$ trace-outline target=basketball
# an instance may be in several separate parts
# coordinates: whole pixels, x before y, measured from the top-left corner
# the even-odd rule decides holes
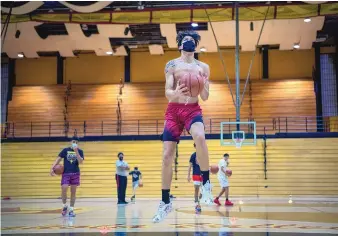
[[[56,165],[53,170],[55,171],[53,172],[57,175],[59,175],[63,174],[64,170],[64,169],[63,165]]]
[[[230,177],[232,174],[232,170],[228,169],[226,171],[226,175]]]
[[[201,76],[189,73],[187,74],[185,74],[179,81],[179,85],[183,84],[188,88],[189,94],[188,96],[191,97],[196,97],[200,94],[204,87],[204,82],[202,77]]]
[[[213,174],[217,174],[219,170],[218,166],[216,165],[211,165],[210,168],[210,172]]]
[[[139,182],[138,186],[141,187],[143,187],[143,182],[139,181]]]

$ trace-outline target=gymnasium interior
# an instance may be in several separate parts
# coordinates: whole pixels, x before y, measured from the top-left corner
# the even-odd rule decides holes
[[[39,1],[23,2],[1,1],[1,8],[1,200],[1,234],[6,235],[208,235],[338,235],[338,3],[334,1],[311,2],[295,1],[228,2],[224,1],[93,1],[85,2]],[[184,130],[175,155],[171,193],[173,197],[173,210],[163,222],[155,225],[152,220],[161,196],[162,143],[160,139],[164,126],[164,115],[168,102],[165,96],[165,80],[164,69],[167,62],[180,56],[176,41],[177,32],[194,29],[202,36],[194,57],[210,66],[210,95],[207,101],[199,101],[203,114],[210,164],[217,164],[224,153],[229,153],[233,174],[229,180],[233,207],[205,205],[201,214],[195,214],[193,198],[194,188],[186,179],[190,156],[194,152],[193,141],[188,131]],[[85,159],[81,169],[81,185],[77,188],[76,217],[61,217],[61,176],[51,177],[49,171],[60,151],[69,145],[69,139],[75,135],[80,139],[79,145],[84,151]],[[117,155],[121,151],[129,165],[140,169],[144,186],[137,189],[137,202],[118,207],[115,176]],[[240,121],[248,124],[240,126],[249,134],[239,149],[230,135],[237,128],[233,124]],[[219,190],[217,175],[210,174],[214,196]],[[236,113],[235,91],[239,91],[242,99]],[[127,198],[132,196],[131,179],[128,179]],[[254,131],[248,123],[255,123]]]

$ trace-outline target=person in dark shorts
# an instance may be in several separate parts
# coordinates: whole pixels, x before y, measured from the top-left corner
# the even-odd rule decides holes
[[[195,209],[196,213],[200,213],[201,212],[201,208],[199,200],[200,197],[201,199],[201,195],[199,195],[199,191],[202,185],[202,176],[199,164],[198,163],[196,156],[196,152],[194,152],[191,156],[189,163],[188,174],[187,179],[189,183],[191,180],[191,168],[192,170],[192,178],[195,189],[194,193],[195,203]],[[194,146],[196,149],[196,146],[194,142]]]
[[[50,172],[51,176],[55,176],[54,167],[59,164],[63,158],[64,172],[61,179],[62,199],[63,206],[62,211],[62,215],[65,216],[69,210],[68,214],[71,217],[75,217],[74,207],[76,198],[76,192],[77,188],[80,184],[80,171],[79,164],[82,164],[84,160],[84,155],[83,150],[79,149],[78,144],[79,146],[79,138],[75,135],[71,140],[71,146],[63,149],[59,154],[56,160],[52,166]],[[69,209],[67,203],[67,192],[69,185],[71,189],[71,196],[70,205]]]
[[[141,173],[138,169],[138,167],[134,167],[134,168],[135,169],[128,174],[132,176],[132,177],[133,197],[132,195],[131,200],[131,201],[135,201],[136,190],[139,186],[139,182],[142,178],[142,174]]]

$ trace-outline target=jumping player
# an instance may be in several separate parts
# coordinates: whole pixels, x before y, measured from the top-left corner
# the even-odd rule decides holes
[[[209,157],[208,150],[205,138],[204,126],[202,116],[202,111],[198,103],[198,97],[188,97],[189,92],[187,87],[183,84],[179,85],[179,80],[184,77],[187,73],[201,77],[204,82],[204,88],[200,94],[201,100],[206,101],[209,96],[209,81],[210,71],[208,65],[195,59],[194,56],[195,49],[200,40],[200,35],[194,31],[179,32],[176,39],[181,56],[168,62],[165,67],[165,74],[166,80],[165,91],[165,95],[169,102],[165,115],[165,124],[164,131],[162,135],[163,147],[162,174],[162,200],[154,217],[152,222],[160,222],[172,209],[172,205],[169,198],[173,172],[172,165],[176,150],[176,145],[179,141],[180,136],[184,128],[191,134],[196,145],[196,150],[198,162],[200,166],[203,179],[203,193],[202,202],[211,204],[213,200],[211,193],[211,185],[209,179]]]
[[[199,201],[199,191],[202,184],[202,177],[200,169],[200,167],[196,158],[196,152],[194,152],[191,156],[189,163],[188,174],[187,179],[189,183],[191,180],[191,168],[193,171],[193,177],[192,175],[193,182],[195,189],[194,195],[195,201],[195,209],[196,213],[200,213],[201,211],[201,207]],[[194,143],[194,147],[196,148],[196,146]]]
[[[142,179],[142,175],[140,171],[139,172],[138,167],[134,167],[134,170],[129,173],[129,175],[132,175],[132,182],[133,192],[133,196],[131,197],[131,201],[135,201],[135,198],[136,190],[139,186],[139,180]]]
[[[82,164],[84,160],[84,155],[83,150],[78,148],[79,142],[78,137],[74,136],[71,140],[71,146],[63,149],[59,154],[56,160],[52,166],[50,172],[51,176],[55,176],[54,167],[59,164],[63,158],[64,172],[62,175],[61,183],[62,193],[62,199],[63,205],[62,214],[64,217],[67,213],[68,208],[67,203],[67,192],[69,185],[71,190],[71,197],[70,204],[69,213],[68,213],[70,217],[75,217],[74,208],[76,197],[76,192],[77,188],[80,184],[80,171],[79,164]]]
[[[224,192],[225,194],[226,199],[225,204],[227,206],[233,206],[233,203],[228,199],[229,197],[229,188],[228,175],[226,171],[228,164],[229,166],[229,160],[228,162],[229,156],[229,154],[225,153],[227,154],[224,154],[222,159],[220,160],[218,165],[219,169],[218,174],[218,178],[221,188],[222,188],[221,191],[218,196],[214,199],[214,203],[218,204],[216,205],[221,205],[220,201],[219,203],[219,198],[221,197]]]

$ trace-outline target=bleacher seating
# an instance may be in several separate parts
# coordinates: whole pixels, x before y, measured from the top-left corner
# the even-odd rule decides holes
[[[112,84],[110,85],[72,85],[72,90],[68,105],[68,110],[69,112],[68,119],[70,123],[70,130],[72,131],[76,129],[80,137],[84,134],[84,121],[86,121],[87,130],[86,135],[102,135],[102,131],[104,135],[116,135],[117,131],[116,130],[117,126],[116,122],[117,118],[116,107],[117,109],[117,97],[119,93],[119,84]]]
[[[272,192],[277,195],[338,195],[338,174],[337,170],[338,166],[338,153],[337,138],[321,138],[313,139],[309,138],[307,139],[268,139],[267,146],[267,167],[268,171],[267,174],[268,180],[264,181],[267,188],[264,192]]]
[[[165,88],[164,83],[154,83],[150,84],[126,84],[123,91],[122,102],[122,114],[123,120],[122,133],[135,134],[137,129],[137,122],[141,122],[142,127],[140,131],[141,134],[153,134],[157,131],[162,132],[164,121],[164,116],[168,101],[165,96]],[[214,82],[210,85],[210,97],[206,102],[200,101],[200,104],[203,110],[203,114],[206,127],[206,132],[210,132],[210,119],[212,119],[213,133],[219,132],[219,123],[223,117],[231,118],[235,118],[235,108],[232,102],[228,86],[224,83]],[[248,97],[245,97],[241,110],[243,117],[248,117]]]
[[[35,136],[49,136],[49,126],[51,123],[51,132],[50,136],[60,136],[63,132],[63,123],[64,97],[66,86],[64,85],[58,85],[56,86],[17,86],[13,88],[13,98],[8,105],[8,122],[15,122],[14,126],[9,127],[8,131],[8,136],[11,136],[12,129],[15,129],[15,137],[25,136],[29,137],[31,134]]]
[[[117,101],[118,96],[121,102],[121,117],[122,121],[121,132],[124,135],[160,134],[163,129],[165,111],[167,104],[164,89],[164,83],[131,83],[125,84],[121,97],[119,93],[119,84],[105,85],[74,85],[68,102],[68,118],[70,135],[76,130],[79,136],[87,135],[118,135]],[[316,131],[316,122],[315,97],[312,80],[306,79],[297,80],[252,80],[251,91],[248,85],[241,108],[241,119],[246,121],[250,118],[256,120],[258,133],[262,133],[265,126],[267,133],[288,132],[287,127],[294,132]],[[51,125],[52,136],[64,135],[63,111],[64,107],[64,97],[65,86],[31,86],[27,87],[14,87],[13,100],[9,104],[8,122],[29,122],[15,124],[15,137],[30,136],[32,131],[33,136],[48,136],[49,125]],[[227,82],[212,82],[210,86],[210,96],[208,101],[200,103],[203,110],[206,133],[220,133],[219,125],[220,121],[235,121],[236,112]],[[235,93],[235,84],[233,80],[231,89]],[[31,127],[31,121],[36,122],[36,126]],[[241,81],[241,93],[245,82]]]
[[[337,138],[327,138],[323,139],[268,139],[267,160],[267,180],[264,179],[264,168],[263,145],[260,139],[256,146],[243,146],[240,150],[233,147],[223,147],[219,145],[219,140],[208,140],[211,163],[216,164],[224,152],[228,152],[230,156],[230,167],[233,171],[233,175],[230,179],[231,188],[229,193],[233,196],[255,195],[285,195],[338,195],[338,175],[337,171],[338,163],[338,155]],[[81,185],[78,190],[78,197],[116,197],[116,185],[114,177],[116,156],[117,152],[121,151],[125,153],[125,159],[131,167],[138,166],[143,175],[144,187],[138,190],[138,197],[159,197],[161,186],[161,167],[162,143],[158,141],[127,141],[123,142],[84,142],[80,143],[85,155],[85,161],[81,168]],[[60,194],[60,177],[49,177],[49,170],[58,153],[68,143],[48,143],[2,143],[2,196],[29,198],[58,198]],[[179,145],[179,154],[177,180],[173,180],[171,193],[176,196],[192,198],[193,190],[193,185],[186,180],[190,155],[194,150],[192,146],[193,141],[182,141]],[[211,179],[214,184],[214,194],[220,190],[216,179],[216,175],[211,175]],[[127,196],[131,196],[131,182],[129,177]]]
[[[291,130],[296,133],[298,128],[300,133],[306,130],[305,124],[307,123],[307,132],[316,132],[316,107],[314,87],[312,79],[294,79],[292,80],[261,80],[253,81],[252,86],[252,97],[253,117],[257,118],[257,126],[263,126],[267,127],[267,133],[273,133],[280,132],[279,127],[281,128],[281,132],[287,132],[286,125]],[[275,120],[275,131],[273,127],[272,118],[276,118],[281,117]],[[287,116],[289,120],[286,119]]]

